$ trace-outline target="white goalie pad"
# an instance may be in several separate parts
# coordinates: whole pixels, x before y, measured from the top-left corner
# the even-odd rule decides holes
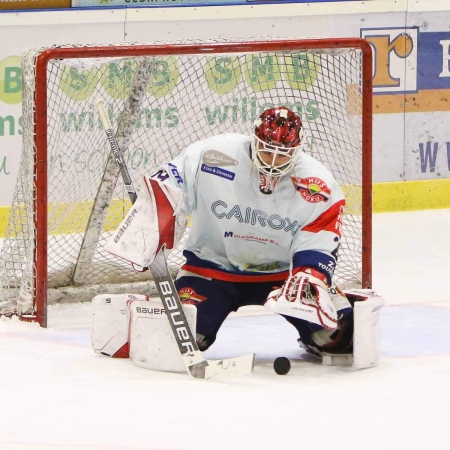
[[[130,262],[135,266],[148,267],[153,261],[158,252],[165,243],[167,249],[172,249],[178,244],[184,232],[186,224],[186,217],[184,209],[184,194],[182,190],[160,182],[145,175],[138,199],[132,206],[116,231],[111,237],[105,248],[109,252]]]
[[[367,289],[343,290],[349,301],[354,302],[353,311],[354,322],[353,343],[353,354],[334,354],[321,352],[323,365],[351,365],[353,369],[362,369],[376,366],[379,360],[380,346],[380,322],[379,317],[380,311],[385,303],[384,298],[376,294],[373,290]]]
[[[376,366],[379,360],[380,344],[380,326],[379,313],[385,302],[383,297],[376,295],[373,291],[367,290],[354,291],[346,292],[347,295],[361,296],[368,295],[363,301],[355,301],[354,306],[354,325],[353,348],[353,368],[360,369]]]
[[[92,303],[92,311],[93,315],[92,328],[92,345],[95,352],[108,356],[118,358],[129,358],[129,317],[127,303],[136,301],[147,302],[148,297],[144,295],[134,294],[102,294],[93,298]]]
[[[186,372],[186,367],[183,361],[161,301],[152,299],[147,302],[135,302],[129,303],[130,319],[130,358],[137,366],[148,369],[169,372]],[[182,305],[190,328],[195,337],[197,311],[195,305]]]

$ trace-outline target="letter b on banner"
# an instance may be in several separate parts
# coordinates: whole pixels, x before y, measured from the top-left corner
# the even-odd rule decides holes
[[[0,101],[9,104],[16,104],[21,102],[22,98],[22,81],[21,58],[17,56],[11,56],[0,61]]]

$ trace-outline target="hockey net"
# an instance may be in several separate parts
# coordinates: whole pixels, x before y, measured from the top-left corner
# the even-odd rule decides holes
[[[335,280],[345,286],[371,287],[371,57],[369,45],[361,39],[253,40],[218,40],[168,43],[142,43],[80,46],[76,45],[31,49],[23,55],[23,146],[21,164],[0,259],[0,314],[14,314],[37,321],[46,326],[48,304],[53,302],[90,300],[97,292],[153,292],[150,272],[140,273],[103,250],[104,244],[120,222],[130,205],[93,102],[98,98],[104,99],[121,150],[137,187],[144,173],[154,173],[159,165],[171,159],[192,142],[223,132],[251,133],[253,121],[268,107],[286,105],[301,117],[307,133],[305,151],[321,161],[331,170],[344,190],[348,206],[343,222],[343,236]],[[183,241],[169,256],[169,263],[174,272],[182,265]]]

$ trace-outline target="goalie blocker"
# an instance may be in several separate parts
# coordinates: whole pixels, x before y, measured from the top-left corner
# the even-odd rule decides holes
[[[130,209],[114,234],[105,247],[106,251],[131,263],[136,270],[142,271],[151,265],[163,245],[169,250],[175,248],[183,235],[186,225],[186,217],[184,209],[184,193],[180,190],[144,175],[138,198]]]

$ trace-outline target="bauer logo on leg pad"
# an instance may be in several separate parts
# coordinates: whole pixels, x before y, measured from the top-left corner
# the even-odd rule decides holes
[[[136,307],[136,312],[140,314],[158,315],[162,315],[166,313],[165,312],[163,308],[142,307],[141,307]]]

